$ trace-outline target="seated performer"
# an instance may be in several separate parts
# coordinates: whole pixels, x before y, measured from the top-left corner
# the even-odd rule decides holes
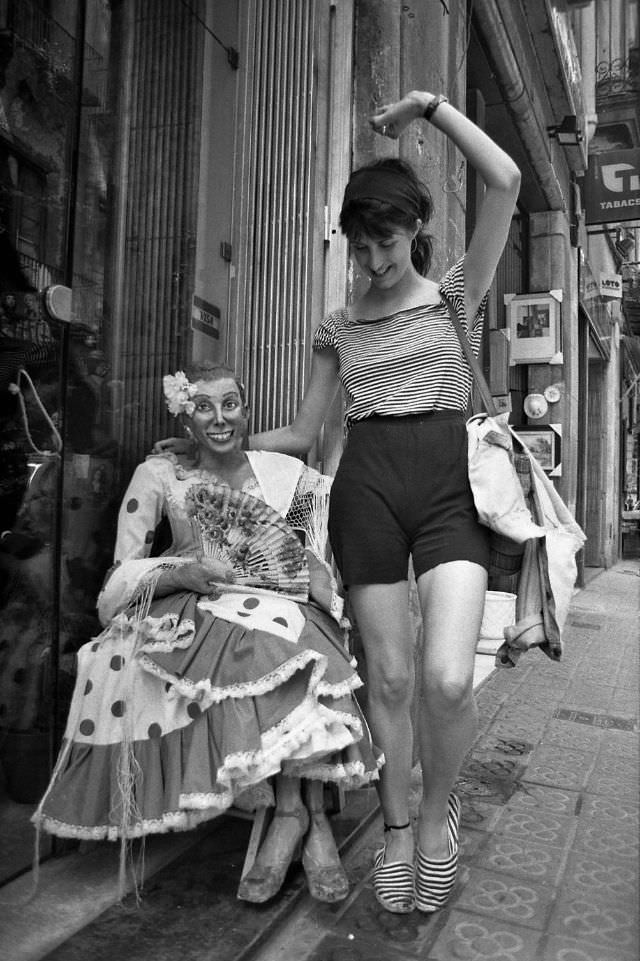
[[[228,367],[203,366],[163,379],[169,411],[184,418],[194,441],[189,453],[150,456],[136,469],[120,509],[114,564],[97,602],[104,631],[78,651],[78,673],[61,751],[49,786],[32,820],[44,830],[63,837],[122,840],[172,830],[187,830],[236,806],[255,807],[255,790],[273,776],[276,809],[253,866],[242,879],[237,896],[251,902],[265,902],[279,891],[299,842],[303,841],[302,862],[312,896],[324,901],[338,901],[348,894],[348,884],[323,806],[323,782],[354,788],[376,779],[383,760],[375,749],[352,691],[362,684],[345,649],[341,603],[324,552],[330,479],[285,454],[244,451],[248,419],[243,387]],[[161,557],[150,557],[156,528],[164,515],[171,525],[172,545]]]

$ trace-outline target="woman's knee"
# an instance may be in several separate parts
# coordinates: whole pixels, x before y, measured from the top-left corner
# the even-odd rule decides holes
[[[413,694],[414,684],[414,677],[411,665],[391,664],[372,665],[368,670],[367,683],[369,690],[369,700],[373,699],[388,706],[394,706],[409,702]]]
[[[462,675],[450,675],[441,677],[427,677],[424,681],[422,691],[426,704],[439,712],[446,712],[457,713],[473,704],[473,678]]]

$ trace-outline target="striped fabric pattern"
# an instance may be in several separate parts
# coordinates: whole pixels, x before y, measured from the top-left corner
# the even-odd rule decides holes
[[[395,862],[388,864],[384,864],[385,846],[375,855],[373,881],[374,891],[378,902],[387,910],[392,913],[410,913],[414,907],[414,873],[413,866],[407,862]]]
[[[425,913],[430,913],[444,906],[454,886],[456,877],[459,847],[458,840],[461,807],[458,797],[452,793],[449,798],[447,825],[450,856],[444,860],[427,859],[418,848],[416,859],[415,888],[415,902],[417,909]]]
[[[403,416],[433,410],[466,410],[472,382],[472,378],[450,319],[447,305],[443,302],[407,309],[370,322],[358,321],[347,308],[332,312],[321,323],[315,333],[313,344],[315,350],[333,348],[338,353],[341,381],[347,396],[346,424],[372,416]],[[468,330],[464,309],[464,257],[446,273],[439,285],[441,293],[446,294],[456,307],[463,326]],[[479,350],[486,302],[485,296],[474,320],[470,341],[476,354]]]

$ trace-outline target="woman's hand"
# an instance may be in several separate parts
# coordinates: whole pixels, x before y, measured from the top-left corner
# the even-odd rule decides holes
[[[155,596],[162,596],[179,591],[189,591],[201,595],[219,595],[224,584],[233,582],[235,578],[231,566],[222,562],[208,558],[204,558],[199,561],[194,561],[164,572],[160,576],[156,584]]]
[[[189,438],[171,437],[156,441],[152,448],[152,454],[159,454],[169,452],[177,455],[190,453],[192,448],[192,440]]]
[[[385,107],[380,108],[370,119],[370,124],[374,131],[391,139],[397,139],[410,123],[424,116],[424,112],[430,101],[435,97],[431,94],[419,91],[412,91],[399,101]]]
[[[304,548],[308,564],[310,580],[309,595],[319,606],[328,612],[331,612],[333,596],[337,593],[337,584],[330,566],[326,561],[322,560],[309,548]]]

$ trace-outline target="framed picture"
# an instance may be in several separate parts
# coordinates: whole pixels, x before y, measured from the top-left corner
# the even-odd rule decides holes
[[[547,293],[518,295],[512,294],[503,295],[507,311],[510,346],[509,362],[511,366],[521,363],[543,363],[556,362],[561,347],[560,338],[561,334],[560,309],[562,298],[562,290],[552,290]]]
[[[560,434],[559,425],[541,425],[537,427],[526,427],[514,428],[515,432],[539,463],[544,470],[555,476],[559,476],[560,454]]]

